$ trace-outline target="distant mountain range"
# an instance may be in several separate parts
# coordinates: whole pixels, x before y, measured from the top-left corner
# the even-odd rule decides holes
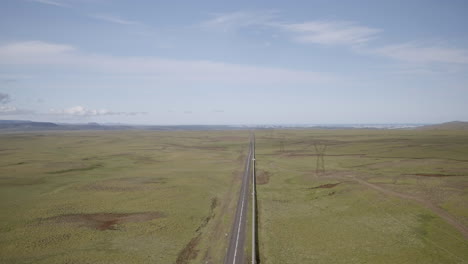
[[[457,121],[432,125],[410,124],[339,124],[317,125],[138,125],[87,123],[83,124],[70,124],[47,122],[38,122],[23,120],[0,120],[0,132],[17,131],[65,131],[88,130],[149,130],[166,131],[189,130],[228,130],[251,129],[292,129],[296,128],[315,129],[407,129],[430,130],[468,130],[468,122],[463,122]]]

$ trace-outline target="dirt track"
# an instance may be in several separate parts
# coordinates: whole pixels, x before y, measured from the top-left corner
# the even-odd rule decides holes
[[[468,228],[457,219],[446,211],[438,206],[424,199],[407,194],[397,192],[383,188],[375,184],[373,184],[353,176],[345,177],[339,177],[347,180],[351,179],[361,184],[378,191],[391,196],[395,196],[400,198],[414,201],[426,208],[430,210],[435,214],[442,218],[449,224],[455,228],[462,233],[466,240],[468,237]]]

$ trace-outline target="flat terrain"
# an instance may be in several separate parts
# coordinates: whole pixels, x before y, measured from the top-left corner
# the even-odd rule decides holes
[[[225,234],[230,232],[236,206],[249,140],[249,131],[198,132],[99,131],[81,132],[40,132],[0,134],[0,263],[208,263],[222,263],[229,239]]]
[[[468,135],[467,131],[365,130],[301,130],[267,131],[256,131],[256,143],[257,189],[259,213],[259,243],[262,263],[422,263],[468,263]]]
[[[229,243],[249,144],[249,131],[180,131],[176,132],[126,131],[90,131],[58,132],[0,133],[0,263],[223,263]],[[417,130],[260,130],[255,132],[260,259],[266,263],[468,263],[468,135],[467,131]],[[250,258],[250,240],[244,244],[245,260]],[[251,237],[249,208],[247,219],[247,238]]]

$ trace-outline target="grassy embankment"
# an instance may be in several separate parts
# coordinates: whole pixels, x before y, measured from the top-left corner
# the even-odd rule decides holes
[[[464,131],[434,131],[344,130],[287,130],[283,131],[256,131],[259,216],[259,235],[262,263],[411,263],[468,263],[468,244],[466,228],[468,224],[468,133]],[[319,148],[325,148],[323,159],[325,171],[316,171],[318,157],[314,144]]]
[[[216,132],[54,132],[1,134],[0,140],[0,263],[206,263],[221,263],[228,239],[224,234],[230,231],[244,160],[248,145],[248,132],[238,131]]]

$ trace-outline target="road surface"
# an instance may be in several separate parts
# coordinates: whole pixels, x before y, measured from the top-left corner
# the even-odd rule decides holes
[[[251,135],[250,140],[249,149],[245,166],[237,208],[233,225],[230,235],[230,239],[224,263],[227,264],[243,264],[245,259],[244,258],[244,246],[247,214],[247,210],[249,198],[250,171],[251,169],[253,149],[253,138]]]

